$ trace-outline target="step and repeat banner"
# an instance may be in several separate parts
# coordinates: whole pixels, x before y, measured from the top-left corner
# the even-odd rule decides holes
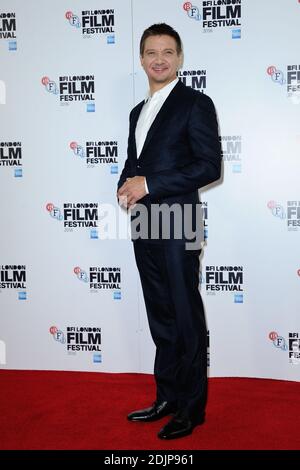
[[[147,81],[139,62],[139,40],[144,29],[155,22],[167,22],[180,33],[184,46],[184,63],[178,75],[185,84],[212,97],[217,110],[223,151],[223,173],[221,181],[201,190],[206,245],[202,253],[199,285],[205,306],[209,333],[208,363],[211,376],[240,376],[300,380],[300,188],[300,59],[299,48],[300,4],[299,0],[197,0],[190,2],[175,0],[78,0],[74,1],[2,0],[0,7],[0,193],[1,232],[0,245],[0,368],[5,369],[23,369],[119,372],[153,372],[154,353],[130,239],[128,216],[117,206],[116,185],[126,157],[129,111],[143,99],[147,90]]]

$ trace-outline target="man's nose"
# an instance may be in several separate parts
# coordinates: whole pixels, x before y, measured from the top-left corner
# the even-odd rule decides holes
[[[157,54],[156,58],[156,62],[160,63],[163,62],[163,55],[161,54]]]

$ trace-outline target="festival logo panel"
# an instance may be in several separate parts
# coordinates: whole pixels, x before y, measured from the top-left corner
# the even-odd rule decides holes
[[[18,264],[20,265],[0,265],[0,294],[6,295],[10,292],[16,292],[18,300],[27,300],[27,269],[26,265]]]
[[[205,268],[205,273],[200,275],[200,281],[207,295],[220,296],[231,294],[234,303],[239,304],[244,303],[244,266],[231,265],[227,266],[223,265],[213,266],[206,265]]]
[[[47,76],[42,76],[41,82],[46,92],[56,97],[62,107],[81,103],[85,104],[86,112],[95,112],[95,75],[62,75],[55,78]]]
[[[11,11],[7,12],[0,10],[0,49],[3,43],[9,51],[17,51],[17,23],[16,12]]]
[[[77,10],[68,10],[65,14],[65,18],[71,28],[81,33],[83,39],[100,39],[105,38],[107,44],[115,44],[115,10],[110,8],[106,9],[103,8],[98,10],[83,10],[77,13]]]
[[[23,176],[23,154],[22,141],[0,141],[0,172],[7,168],[12,169],[12,173],[14,177],[19,178]]]
[[[61,329],[55,325],[54,325],[49,328],[49,332],[55,342],[56,341],[61,347],[63,352],[68,355],[78,355],[78,354],[87,356],[89,362],[97,364],[102,363],[102,330],[100,327],[82,326],[66,326],[64,330]]]
[[[74,141],[70,142],[69,147],[73,152],[73,156],[74,155],[80,160],[86,164],[86,168],[90,169],[95,168],[109,168],[110,174],[118,174],[119,170],[118,164],[119,162],[119,144],[118,140],[108,139],[102,139],[100,140],[93,140],[85,141],[82,145],[79,141]]]
[[[289,332],[285,338],[277,332],[273,331],[269,333],[269,339],[277,350],[286,353],[288,358],[288,362],[293,365],[300,365],[300,332]]]
[[[90,290],[90,293],[97,293],[112,292],[112,296],[113,300],[121,300],[121,267],[117,266],[92,266],[87,270],[82,269],[80,266],[76,266],[73,271],[79,281],[80,281],[88,286]]]
[[[279,86],[286,91],[286,96],[293,104],[300,105],[300,64],[289,64],[280,67],[273,65],[267,67],[267,74],[270,78],[273,83]]]
[[[199,24],[199,28],[201,28],[203,33],[213,33],[217,31],[229,30],[232,39],[241,39],[242,1],[243,0],[228,0],[224,1],[216,0],[198,0],[194,3],[188,2],[184,2],[182,7],[188,18],[193,21]]]
[[[286,225],[288,231],[299,231],[300,227],[300,200],[290,201],[286,201],[284,204],[283,203],[272,200],[267,203],[267,206],[273,216],[281,221]]]

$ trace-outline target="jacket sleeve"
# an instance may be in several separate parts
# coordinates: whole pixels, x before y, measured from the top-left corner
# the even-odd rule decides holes
[[[117,189],[119,190],[119,189],[124,183],[129,176],[130,178],[130,164],[128,154],[129,154],[128,150],[129,146],[130,132],[131,124],[132,110],[129,117],[129,133],[127,151],[127,158],[125,162],[124,167],[121,174],[117,185]]]
[[[117,185],[117,189],[119,190],[121,186],[125,183],[126,179],[130,176],[129,172],[130,166],[128,158],[128,156],[125,162],[124,167],[121,174]]]
[[[192,192],[220,178],[221,169],[221,149],[218,132],[218,125],[214,105],[212,101],[208,96],[199,94],[192,107],[188,121],[187,127],[188,143],[192,156],[192,161],[186,165],[179,168],[158,172],[151,175],[147,176],[147,181],[150,197],[157,198],[184,194]]]

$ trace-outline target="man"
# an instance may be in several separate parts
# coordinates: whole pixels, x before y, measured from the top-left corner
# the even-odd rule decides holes
[[[119,203],[134,212],[137,207],[140,213],[142,206],[148,210],[147,216],[139,224],[142,235],[134,241],[134,250],[141,281],[151,334],[156,347],[154,370],[157,390],[156,399],[152,406],[128,414],[129,421],[144,422],[154,421],[173,414],[173,418],[157,433],[160,439],[172,439],[190,434],[196,425],[204,423],[207,391],[207,334],[203,306],[199,290],[199,260],[200,248],[195,239],[186,235],[186,226],[194,234],[197,227],[198,189],[220,178],[221,156],[217,123],[214,106],[210,98],[182,84],[176,76],[182,62],[182,44],[178,33],[170,26],[163,23],[153,25],[144,31],[140,44],[140,54],[141,64],[147,75],[150,89],[148,98],[136,106],[130,113],[130,126],[128,144],[128,156],[118,184]],[[155,224],[152,212],[154,206],[170,208],[175,205],[182,210],[183,219],[177,224],[168,212],[168,221],[164,212]],[[170,230],[166,238],[163,233],[167,222]],[[142,224],[148,227],[148,238],[144,233]],[[187,239],[195,242],[188,250]],[[184,228],[183,233],[178,236],[178,228]]]

